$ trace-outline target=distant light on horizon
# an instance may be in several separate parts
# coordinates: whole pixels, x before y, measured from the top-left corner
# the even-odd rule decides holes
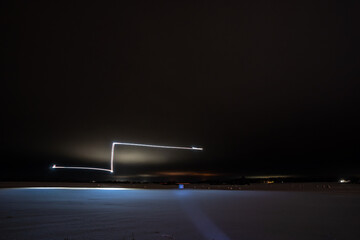
[[[206,172],[195,172],[177,171],[166,171],[162,172],[158,172],[155,174],[162,176],[190,176],[207,177],[211,177],[218,176],[221,174]]]

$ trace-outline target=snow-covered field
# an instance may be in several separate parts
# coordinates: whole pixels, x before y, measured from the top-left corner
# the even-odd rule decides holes
[[[152,239],[157,240],[173,240],[212,239],[216,240],[287,239],[291,240],[300,239],[333,239],[358,240],[360,235],[360,194],[343,194],[307,192],[247,191],[205,190],[137,190],[126,189],[118,190],[90,189],[18,188],[18,189],[0,189],[0,239],[24,239],[41,240],[58,239],[85,240],[89,239],[144,240]]]

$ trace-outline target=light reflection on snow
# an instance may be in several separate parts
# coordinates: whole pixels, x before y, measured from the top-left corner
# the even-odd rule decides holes
[[[188,199],[190,191],[186,190],[182,191],[174,192],[180,205],[190,220],[205,239],[212,239],[227,240],[231,240],[222,229],[205,213],[201,209],[200,205],[197,204],[196,201],[191,200]]]
[[[97,187],[24,187],[22,188],[16,188],[19,189],[27,189],[32,190],[30,189],[39,190],[57,190],[61,189],[72,190],[137,190],[139,189],[131,188],[115,188]]]
[[[168,236],[174,239],[214,239],[218,240],[241,239],[273,239],[314,240],[326,235],[328,239],[341,239],[358,240],[360,233],[357,214],[360,210],[360,194],[322,194],[314,192],[240,191],[210,190],[189,190],[185,189],[157,190],[139,189],[135,191],[127,191],[123,188],[103,188],[93,187],[83,188],[75,187],[32,187],[20,189],[14,188],[0,189],[0,224],[1,234],[0,239],[93,239],[164,239]],[[130,235],[133,231],[134,237]]]

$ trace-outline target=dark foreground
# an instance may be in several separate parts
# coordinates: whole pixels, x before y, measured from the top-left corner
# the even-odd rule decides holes
[[[0,189],[0,239],[32,239],[36,240],[47,239],[90,239],[119,240],[134,239],[138,240],[157,239],[181,239],[185,240],[206,239],[222,240],[281,239],[357,239],[360,235],[359,221],[360,215],[360,194],[353,194],[306,192],[200,190],[138,190],[120,189],[116,190],[106,189],[18,188],[16,189]]]

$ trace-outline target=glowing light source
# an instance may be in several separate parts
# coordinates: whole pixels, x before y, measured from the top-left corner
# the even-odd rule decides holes
[[[350,180],[341,179],[340,178],[339,183],[350,183]]]
[[[159,175],[170,176],[197,176],[204,177],[219,176],[219,174],[207,172],[201,172],[183,171],[160,171],[162,172],[157,172],[155,173]]]
[[[204,148],[194,147],[181,147],[175,146],[157,145],[145,144],[129,143],[117,142],[113,142],[112,145],[111,154],[110,165],[110,169],[102,168],[85,167],[71,166],[58,166],[55,164],[51,167],[54,169],[71,169],[88,170],[92,170],[105,171],[113,173],[114,171],[114,155],[115,145],[135,146],[140,147],[158,148],[169,149],[189,150],[202,151],[203,149]]]

